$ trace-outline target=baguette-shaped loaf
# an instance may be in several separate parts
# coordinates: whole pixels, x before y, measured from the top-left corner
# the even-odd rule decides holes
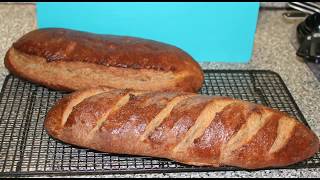
[[[45,128],[49,135],[64,142],[104,152],[113,153],[149,156],[166,158],[190,165],[209,166],[217,167],[225,165],[251,169],[285,166],[304,160],[314,155],[319,149],[319,141],[317,136],[308,128],[298,121],[284,113],[267,107],[226,97],[215,97],[183,92],[164,91],[160,92],[150,92],[104,88],[100,87],[75,92],[59,100],[48,113],[45,119]]]
[[[5,57],[5,65],[10,72],[25,79],[48,87],[54,89],[70,91],[99,86],[105,86],[124,89],[127,88],[138,90],[176,90],[190,92],[197,92],[201,87],[204,79],[202,70],[198,63],[194,61],[192,57],[182,50],[174,46],[156,41],[139,38],[123,36],[104,35],[59,28],[46,28],[34,30],[28,33],[15,42],[8,51]]]

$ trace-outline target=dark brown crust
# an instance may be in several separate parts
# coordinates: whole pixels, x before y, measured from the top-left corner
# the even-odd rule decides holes
[[[267,122],[255,135],[250,141],[238,149],[234,151],[233,150],[232,157],[229,158],[232,159],[232,163],[230,163],[230,165],[237,166],[241,166],[248,169],[261,168],[267,166],[274,166],[274,160],[271,160],[268,155],[268,151],[271,147],[277,136],[277,133],[278,121],[281,117],[281,115],[276,113],[270,117],[267,121]],[[279,159],[283,159],[282,157],[278,157]]]
[[[177,89],[183,89],[178,87],[190,86],[184,90],[196,92],[201,86],[204,79],[200,65],[188,54],[182,50],[174,46],[156,41],[139,38],[123,36],[106,35],[96,34],[85,32],[59,28],[46,28],[35,30],[28,33],[23,36],[17,41],[13,45],[10,49],[14,49],[19,52],[29,55],[32,57],[44,58],[47,63],[58,62],[79,62],[93,64],[108,67],[114,67],[120,69],[152,70],[160,72],[171,72],[178,76],[182,74],[189,74],[180,81],[175,82]],[[21,75],[10,63],[10,57],[7,52],[5,60],[6,67],[16,75]],[[70,90],[70,87],[59,86],[42,81],[36,83],[41,83],[55,89]]]
[[[75,61],[57,61],[46,63],[45,59],[37,56],[29,55],[19,51],[14,48],[10,48],[5,57],[5,66],[11,73],[19,77],[50,88],[60,90],[71,91],[101,86],[107,86],[113,88],[143,90],[148,90],[152,91],[159,90],[175,90],[189,92],[197,92],[202,85],[203,76],[189,70],[174,73],[172,72],[166,72],[149,69],[140,69],[120,68],[103,66],[91,63],[87,63]]]
[[[87,98],[79,104],[74,107],[72,112],[69,116],[64,126],[62,134],[64,134],[63,139],[68,139],[70,144],[79,144],[84,143],[77,140],[82,140],[86,138],[91,130],[97,125],[97,119],[102,118],[105,113],[113,106],[114,106],[119,99],[129,91],[127,90],[113,90],[108,92],[103,93]]]
[[[114,153],[120,152],[124,154],[132,153],[137,155],[144,148],[146,153],[153,150],[153,149],[148,146],[144,146],[138,143],[140,135],[145,131],[146,127],[155,116],[175,97],[185,94],[180,92],[175,92],[163,93],[161,94],[152,92],[143,95],[137,96],[132,96],[131,101],[118,111],[110,115],[107,122],[102,126],[92,139],[92,140],[87,146],[93,145],[95,148],[104,151],[106,148],[110,151]],[[114,143],[115,141],[120,142],[137,142],[129,145],[126,143]],[[110,147],[109,144],[114,144],[114,146]],[[104,141],[103,144],[99,142]]]
[[[192,57],[178,48],[161,42],[139,38],[124,36],[106,35],[94,34],[92,33],[60,28],[46,28],[44,29],[39,29],[29,32],[12,45],[13,47],[20,51],[30,55],[33,55],[46,58],[48,62],[59,61],[78,61],[108,66],[139,69],[150,69],[166,71],[178,71],[184,67],[186,61],[193,61]]]
[[[311,157],[317,152],[319,151],[319,140],[316,134],[312,132],[301,123],[299,122],[295,127],[291,136],[291,137],[285,147],[283,148],[274,155],[272,160],[276,165],[277,166],[282,167],[280,166],[285,166],[296,163],[304,159],[307,159]]]
[[[180,92],[153,92],[136,95],[130,94],[130,98],[126,104],[110,115],[105,123],[87,140],[86,134],[93,129],[92,125],[97,119],[90,115],[90,120],[85,127],[69,128],[69,126],[55,126],[60,120],[67,103],[73,99],[74,95],[61,99],[49,112],[45,120],[45,128],[49,134],[65,142],[93,149],[104,152],[159,157],[172,159],[186,164],[204,166],[202,165],[213,166],[230,165],[250,169],[285,166],[304,160],[314,155],[319,149],[319,139],[312,131],[301,123],[286,114],[267,107],[225,97],[213,97],[200,95],[190,96],[178,102],[158,127],[145,140],[140,139],[147,127],[164,108],[176,98],[186,95]],[[221,102],[228,101],[215,115],[210,124],[205,126],[204,133],[189,144],[181,146],[183,154],[174,150],[185,136],[187,131],[196,126],[195,122],[201,112],[206,108]],[[110,95],[114,94],[114,100],[103,102],[91,102],[94,106],[101,103],[113,104],[119,97],[113,90]],[[73,115],[80,117],[86,115],[87,110],[77,112]],[[99,96],[94,96],[84,101],[88,106],[92,105],[89,100]],[[104,109],[102,104],[99,108],[104,112],[110,109],[109,104]],[[79,124],[79,119],[70,125]],[[100,109],[91,113],[99,113]],[[163,139],[159,137],[164,133]],[[204,125],[198,122],[198,126]],[[80,136],[76,136],[80,133],[84,133]],[[174,122],[169,121],[172,117]],[[75,117],[70,116],[70,120]]]
[[[215,159],[219,160],[220,154],[221,154],[220,150],[223,143],[225,143],[240,129],[242,125],[246,123],[248,116],[252,113],[251,109],[253,109],[252,105],[245,103],[235,103],[228,106],[220,113],[216,117],[211,123],[202,136],[196,139],[193,144],[189,149],[189,156],[193,156],[195,159],[199,159],[199,161],[203,161],[207,159]],[[216,162],[212,161],[212,165],[217,165],[218,161]]]
[[[189,129],[193,126],[199,115],[204,108],[213,98],[208,96],[199,95],[189,98],[176,106],[171,112],[169,117],[165,119],[159,127],[155,129],[153,133],[149,135],[148,139],[148,143],[150,143],[153,147],[157,149],[159,148],[164,149],[168,151],[172,150],[177,143],[181,140]]]
[[[44,125],[45,127],[49,127],[51,128],[47,129],[48,133],[55,137],[56,138],[60,138],[59,133],[59,132],[63,126],[61,126],[61,123],[62,115],[68,105],[69,105],[70,101],[74,99],[85,92],[87,92],[93,90],[101,89],[101,91],[109,91],[113,90],[113,89],[106,87],[102,87],[98,88],[94,88],[76,91],[76,92],[66,95],[65,97],[57,101],[55,105],[51,109],[46,116],[46,121],[45,119]]]

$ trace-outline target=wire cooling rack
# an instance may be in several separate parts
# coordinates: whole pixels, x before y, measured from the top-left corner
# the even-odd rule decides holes
[[[49,137],[43,127],[43,123],[46,113],[54,104],[59,99],[63,97],[66,93],[59,91],[50,90],[41,86],[26,81],[12,75],[8,75],[4,82],[0,97],[0,176],[7,176],[14,177],[21,176],[48,175],[92,175],[116,173],[180,172],[195,171],[214,171],[239,170],[239,168],[233,167],[221,167],[217,168],[207,167],[198,167],[181,164],[170,160],[158,158],[135,156],[122,155],[102,153],[65,144]],[[204,70],[205,74],[205,81],[202,88],[199,93],[211,95],[227,96],[265,105],[288,113],[294,116],[299,120],[308,125],[302,114],[280,76],[272,71],[250,70]],[[320,153],[303,162],[282,168],[299,169],[297,168],[320,167]]]

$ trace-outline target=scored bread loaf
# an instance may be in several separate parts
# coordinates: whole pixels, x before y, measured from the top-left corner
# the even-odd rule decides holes
[[[67,143],[103,152],[112,153],[148,156],[165,158],[191,165],[218,167],[224,165],[235,166],[250,169],[285,166],[304,160],[314,155],[319,149],[319,139],[311,130],[295,119],[284,113],[264,106],[226,97],[216,97],[185,92],[165,91],[152,92],[123,89],[114,89],[99,87],[75,92],[59,100],[47,114],[44,125],[48,134],[55,138]]]
[[[201,87],[204,79],[202,70],[198,63],[188,54],[182,50],[174,46],[156,41],[133,37],[97,34],[60,28],[45,28],[32,31],[24,35],[16,42],[12,46],[8,51],[5,57],[5,65],[10,72],[20,77],[53,89],[72,91],[91,87],[104,86],[123,89],[127,88],[139,90],[176,90],[190,92],[197,92]]]

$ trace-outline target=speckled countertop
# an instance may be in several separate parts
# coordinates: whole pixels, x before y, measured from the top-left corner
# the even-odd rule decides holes
[[[262,10],[260,13],[255,39],[254,50],[252,59],[249,64],[204,63],[201,63],[201,66],[206,69],[265,69],[274,71],[280,74],[292,94],[303,114],[308,121],[312,129],[320,136],[320,83],[304,63],[297,59],[294,48],[290,42],[291,32],[295,25],[294,23],[289,23],[283,20],[282,15],[283,11],[277,10]],[[0,4],[0,59],[3,60],[5,53],[12,43],[24,34],[36,28],[35,7],[31,4],[20,5]],[[313,168],[311,169],[287,170],[267,170],[250,172],[244,171],[212,172],[176,173],[134,174],[120,175],[90,176],[93,177],[320,177],[320,168]],[[0,65],[0,86],[2,86],[3,81],[8,72],[4,67],[2,62]]]

